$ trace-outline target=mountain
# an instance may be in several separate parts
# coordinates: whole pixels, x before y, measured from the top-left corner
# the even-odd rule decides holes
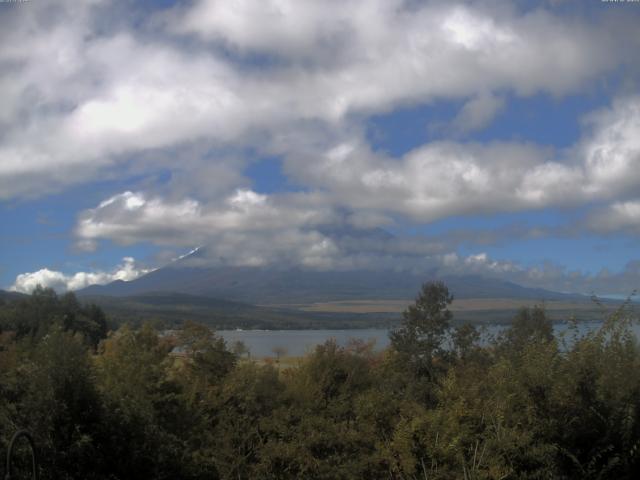
[[[22,293],[10,291],[0,290],[0,302],[7,301],[11,301],[20,299],[25,297],[28,296]]]
[[[180,293],[257,304],[294,304],[361,299],[411,299],[416,295],[422,283],[429,280],[439,279],[445,282],[456,298],[502,298],[542,300],[570,300],[587,299],[579,295],[571,295],[535,288],[528,288],[506,281],[478,276],[447,276],[438,278],[431,274],[422,275],[408,272],[364,270],[350,271],[314,271],[297,268],[279,269],[256,267],[194,267],[177,262],[128,282],[116,281],[103,286],[93,285],[77,292],[81,296],[95,295],[108,296],[129,296],[152,292],[163,292]]]
[[[204,246],[176,260],[165,266],[129,282],[116,281],[104,286],[93,285],[77,292],[81,296],[130,296],[156,292],[191,295],[252,304],[285,305],[351,300],[382,300],[413,299],[425,281],[443,279],[456,298],[489,298],[541,300],[585,300],[583,296],[569,295],[536,288],[528,288],[509,282],[475,275],[438,277],[434,271],[414,272],[394,270],[369,270],[321,271],[288,266],[264,267],[211,266],[215,256],[214,249]],[[366,230],[341,227],[321,232],[331,238],[345,250],[357,254],[366,246],[374,247],[383,252],[397,248],[395,236],[380,228]]]

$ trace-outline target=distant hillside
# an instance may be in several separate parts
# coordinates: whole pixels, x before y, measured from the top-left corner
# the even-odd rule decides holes
[[[292,267],[257,267],[211,266],[211,259],[216,255],[205,246],[165,266],[129,282],[116,281],[104,286],[91,286],[79,291],[78,295],[129,296],[152,292],[172,292],[254,304],[282,305],[347,300],[369,300],[414,299],[424,281],[443,279],[456,298],[489,298],[542,300],[578,300],[587,298],[534,288],[528,288],[509,282],[475,275],[438,277],[435,271],[412,272],[389,269],[385,270],[364,269],[341,271],[322,271]],[[385,230],[377,228],[364,230],[345,227],[322,232],[337,242],[344,242],[355,249],[364,242],[373,242],[382,246],[393,246],[394,236]]]
[[[10,291],[0,290],[0,301],[11,301],[26,297],[26,295],[22,293]]]
[[[172,292],[154,292],[129,296],[82,296],[82,301],[99,304],[115,323],[130,322],[159,321],[167,326],[178,325],[187,320],[203,323],[218,329],[307,329],[386,328],[397,324],[401,318],[402,302],[389,302],[397,306],[397,310],[386,310],[384,301],[374,301],[373,304],[383,308],[360,309],[356,308],[335,309],[335,304],[315,304],[311,310],[308,306],[269,307]],[[480,300],[455,300],[452,309],[454,313],[454,323],[468,322],[485,324],[509,323],[520,307],[537,303],[538,299],[494,299]],[[551,320],[562,321],[574,317],[578,320],[599,320],[603,318],[602,309],[590,302],[564,301],[548,301],[547,310]],[[346,302],[351,307],[368,303],[364,301],[353,304]],[[610,305],[610,309],[616,307],[619,302]]]
[[[154,271],[130,282],[118,281],[102,286],[92,286],[78,292],[79,295],[127,296],[150,292],[174,292],[258,304],[282,304],[305,303],[358,299],[410,299],[415,297],[422,283],[435,278],[430,274],[420,275],[406,272],[362,270],[358,271],[328,272],[293,269],[282,270],[252,267],[223,267],[205,268],[191,267],[174,264]],[[546,300],[586,299],[586,297],[564,294],[541,289],[528,288],[509,282],[477,276],[451,276],[439,278],[446,282],[456,298],[504,298]]]
[[[85,302],[94,303],[102,307],[108,315],[118,323],[129,322],[160,321],[169,325],[178,325],[187,320],[195,321],[206,324],[218,329],[252,328],[265,329],[314,328],[359,328],[376,326],[387,327],[399,319],[399,315],[374,313],[370,314],[307,312],[293,310],[263,307],[243,303],[172,292],[154,292],[130,296],[114,296],[84,295],[80,298]]]

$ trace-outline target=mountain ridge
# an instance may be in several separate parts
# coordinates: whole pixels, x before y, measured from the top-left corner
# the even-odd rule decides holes
[[[539,288],[524,287],[515,283],[477,275],[455,276],[451,275],[439,277],[432,274],[423,275],[406,272],[357,270],[340,272],[304,270],[296,268],[278,270],[259,267],[182,267],[173,265],[156,270],[129,282],[119,280],[105,285],[95,285],[75,292],[80,296],[96,295],[111,296],[128,296],[154,292],[180,293],[252,304],[290,304],[361,299],[409,299],[415,297],[422,283],[432,280],[441,280],[446,283],[455,298],[501,298],[545,300],[589,300],[585,295],[561,293]]]
[[[76,292],[79,296],[93,295],[128,296],[154,292],[180,293],[251,304],[270,305],[313,303],[349,300],[384,300],[413,299],[425,281],[443,280],[456,298],[501,298],[543,301],[548,300],[588,300],[584,295],[567,294],[539,288],[525,287],[512,282],[478,275],[439,275],[436,268],[425,266],[422,271],[417,271],[418,265],[404,265],[407,269],[392,268],[380,269],[351,269],[321,270],[283,264],[272,266],[240,266],[216,265],[211,262],[225,262],[215,256],[216,249],[203,245],[159,268],[128,282],[118,280],[106,285],[92,285]],[[357,253],[363,242],[375,242],[383,253],[388,248],[394,248],[395,235],[381,228],[361,229],[345,226],[338,228],[325,229],[323,233],[349,251]]]

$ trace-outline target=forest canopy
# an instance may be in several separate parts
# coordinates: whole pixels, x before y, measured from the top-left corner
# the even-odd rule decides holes
[[[116,329],[97,306],[81,305],[73,294],[58,296],[51,290],[39,289],[24,299],[6,300],[0,305],[0,453],[4,454],[12,434],[23,427],[32,433],[40,455],[40,473],[42,479],[294,479],[359,479],[636,478],[640,468],[640,350],[631,328],[636,317],[626,304],[604,320],[600,329],[581,335],[575,326],[562,338],[556,337],[542,307],[523,308],[502,335],[481,341],[482,333],[469,324],[452,328],[449,307],[453,299],[443,283],[427,283],[404,315],[402,325],[391,333],[391,346],[382,352],[365,342],[354,342],[344,347],[331,340],[288,365],[267,359],[250,359],[239,346],[231,350],[210,328],[189,322],[171,336],[147,324],[138,328],[125,325]]]

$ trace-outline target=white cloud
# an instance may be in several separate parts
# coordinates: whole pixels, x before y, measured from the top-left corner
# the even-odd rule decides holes
[[[640,200],[629,200],[631,201],[616,202],[590,215],[587,223],[590,228],[598,232],[607,233],[625,231],[640,234]]]
[[[114,196],[102,202],[97,208],[88,210],[81,214],[75,232],[81,247],[89,250],[95,248],[99,239],[110,239],[123,245],[147,241],[161,245],[186,246],[216,243],[225,256],[235,250],[234,258],[242,255],[242,248],[238,237],[243,236],[245,240],[262,250],[275,248],[268,236],[269,232],[283,232],[281,248],[284,254],[288,249],[287,236],[298,238],[308,237],[308,233],[304,234],[299,230],[330,224],[337,220],[336,212],[324,204],[324,199],[312,194],[297,194],[266,196],[250,190],[239,189],[222,201],[204,205],[194,199],[186,199],[175,202],[167,201],[159,197],[149,197],[140,192],[125,192]],[[260,247],[260,243],[266,243],[266,247]]]
[[[626,102],[617,101],[611,108],[593,114],[588,134],[561,158],[554,152],[528,144],[508,143],[487,144],[440,142],[421,147],[399,159],[393,159],[371,151],[365,142],[354,137],[328,147],[319,157],[304,149],[311,142],[293,143],[290,157],[286,157],[284,168],[288,175],[315,189],[310,193],[261,194],[249,189],[238,189],[225,197],[202,201],[187,197],[165,197],[155,194],[128,191],[113,196],[81,214],[75,231],[79,246],[88,249],[96,248],[100,240],[107,239],[123,245],[145,242],[166,246],[208,245],[205,262],[238,265],[293,265],[324,269],[370,268],[440,268],[450,272],[474,272],[501,276],[527,284],[538,284],[538,273],[534,270],[523,270],[511,263],[491,260],[480,254],[457,261],[452,250],[461,242],[481,244],[486,235],[439,238],[423,238],[414,243],[398,239],[391,241],[346,235],[347,239],[326,233],[336,226],[373,227],[386,224],[397,214],[422,223],[453,215],[503,211],[517,211],[554,206],[579,205],[599,198],[606,200],[624,192],[635,172],[629,171],[619,188],[602,188],[598,182],[611,182],[594,174],[594,165],[582,153],[606,132],[612,122],[626,132],[626,125],[635,123],[630,106],[640,103],[640,97],[629,97]],[[591,228],[628,229],[635,206],[623,203],[612,208],[617,220],[613,223],[593,220]],[[635,155],[633,139],[628,131],[618,148],[625,155]],[[608,159],[618,166],[620,156],[601,153],[598,168]],[[632,168],[633,162],[622,162],[624,168]],[[545,280],[564,285],[546,275]]]
[[[519,10],[508,1],[464,2],[380,0],[360,1],[262,0],[199,0],[146,16],[146,23],[132,27],[123,18],[110,24],[111,2],[52,2],[41,0],[0,18],[0,199],[37,196],[99,178],[122,179],[132,175],[148,179],[80,214],[75,232],[79,246],[90,251],[103,238],[122,244],[145,242],[177,247],[216,244],[213,253],[239,264],[263,265],[288,259],[299,264],[327,268],[345,265],[420,261],[457,263],[453,253],[437,245],[369,245],[370,252],[361,252],[323,232],[330,226],[376,227],[399,219],[427,223],[444,217],[610,202],[613,219],[606,229],[624,228],[635,219],[622,205],[640,186],[640,96],[629,95],[590,116],[582,139],[564,153],[523,142],[466,143],[449,141],[425,144],[396,159],[374,150],[363,131],[369,116],[444,100],[466,101],[451,127],[460,134],[479,129],[496,117],[507,98],[541,93],[558,97],[579,93],[636,60],[640,37],[618,17],[592,19],[540,9]],[[252,160],[267,156],[283,157],[283,173],[306,193],[265,195],[253,190],[243,171]],[[465,263],[467,268],[500,269],[491,259],[474,258]],[[67,277],[55,271],[34,272],[50,283],[68,284]],[[160,186],[152,180],[159,171],[172,173],[170,181]]]
[[[157,208],[176,213],[185,205],[172,206],[157,199],[148,200],[143,195],[127,192],[85,214],[86,222],[102,226],[100,237],[88,237],[91,242],[102,238],[123,239],[122,230],[128,224],[138,226],[128,233],[135,236],[135,241],[177,245],[189,238],[197,237],[206,244],[179,258],[183,266],[205,267],[221,265],[286,268],[293,267],[320,270],[385,270],[408,271],[438,275],[463,275],[474,274],[511,281],[521,285],[559,291],[586,293],[592,292],[628,294],[640,283],[639,262],[631,262],[620,272],[603,271],[596,274],[569,270],[556,264],[546,263],[541,266],[525,267],[513,261],[491,258],[485,251],[461,257],[455,250],[462,243],[473,243],[469,232],[465,235],[397,238],[378,230],[358,230],[348,226],[334,227],[339,222],[334,218],[329,222],[271,223],[267,221],[253,223],[259,214],[245,207],[258,204],[258,209],[265,209],[266,218],[276,219],[297,214],[293,210],[277,212],[269,196],[237,205],[238,198],[252,198],[250,192],[239,192],[228,198],[226,210],[205,213],[201,208],[177,216],[153,216]],[[71,289],[116,278],[122,267],[108,276],[101,273],[64,276],[60,272],[42,271],[18,277],[13,288],[22,291],[33,288],[37,283]],[[187,221],[196,234],[185,235],[178,221]],[[127,210],[127,201],[134,197],[140,199],[141,207]],[[144,222],[138,223],[130,219],[136,212],[143,215]],[[636,214],[637,205],[625,205],[626,213]],[[222,228],[214,227],[234,216],[235,220]],[[306,218],[297,211],[298,219]],[[85,234],[90,235],[95,232],[88,230]]]
[[[399,0],[378,0],[363,2],[355,0],[323,2],[322,6],[311,0],[269,0],[265,2],[201,0],[174,21],[177,30],[211,41],[218,41],[244,52],[259,52],[331,68],[321,76],[319,86],[330,87],[334,82],[340,95],[334,105],[338,109],[350,109],[357,105],[368,108],[406,98],[472,94],[483,88],[515,88],[518,92],[528,93],[539,89],[562,93],[575,88],[596,73],[616,62],[608,48],[613,34],[595,26],[567,20],[540,9],[522,15],[506,2],[477,2],[473,5],[456,2],[427,2],[411,5]]]
[[[31,293],[38,285],[51,288],[59,292],[71,291],[81,289],[93,284],[105,284],[117,280],[130,281],[150,271],[149,269],[138,268],[135,264],[135,260],[131,257],[124,257],[122,263],[109,272],[102,271],[88,272],[78,272],[74,274],[67,275],[59,271],[54,271],[44,268],[35,272],[24,273],[17,276],[14,283],[9,290],[25,293]]]
[[[393,267],[415,266],[415,259],[429,260],[430,256],[442,252],[444,247],[441,243],[427,239],[396,239],[381,231],[359,230],[361,219],[328,207],[326,198],[313,194],[294,194],[264,195],[248,190],[238,190],[221,202],[205,205],[193,200],[170,201],[138,192],[124,192],[102,202],[95,208],[82,213],[76,228],[79,246],[89,249],[96,248],[99,240],[108,239],[125,245],[137,242],[149,242],[157,245],[190,247],[194,244],[205,245],[192,260],[194,264],[215,264],[257,266],[297,266],[320,269],[378,268],[382,265]]]
[[[640,170],[638,166],[640,162],[640,95],[617,98],[611,109],[605,109],[595,112],[588,117],[586,123],[592,132],[579,146],[579,155],[584,158],[587,184],[585,188],[589,194],[604,196],[616,196],[632,189],[637,189],[640,182]]]
[[[499,102],[492,92],[511,91],[523,95],[544,91],[560,95],[581,90],[591,80],[625,61],[627,49],[612,48],[619,45],[616,30],[540,10],[521,14],[506,3],[470,4],[427,2],[413,6],[400,1],[200,1],[150,17],[148,29],[112,28],[100,21],[113,8],[107,2],[36,2],[28,8],[15,9],[4,23],[0,65],[8,65],[8,75],[1,77],[3,143],[0,145],[0,197],[40,195],[120,169],[132,162],[139,172],[155,171],[158,167],[180,171],[182,167],[161,153],[166,149],[183,149],[195,142],[204,142],[209,148],[260,148],[284,130],[295,130],[306,122],[316,122],[317,130],[342,131],[359,122],[357,117],[442,98],[473,98],[461,114],[463,128],[474,128],[487,120]],[[280,57],[270,62],[268,57],[261,69],[244,60],[245,53]],[[203,156],[196,171],[206,171],[217,159]],[[237,183],[240,176],[229,172],[226,180]],[[218,43],[232,47],[232,53],[221,52]]]
[[[640,129],[640,95],[617,99],[612,106],[593,113],[589,117],[585,134],[572,148],[564,152],[558,152],[528,143],[506,142],[477,143],[433,142],[419,147],[400,158],[390,158],[379,152],[374,152],[358,132],[328,145],[324,151],[315,152],[293,143],[285,161],[287,172],[299,182],[332,192],[334,200],[355,210],[366,209],[405,215],[416,221],[427,222],[453,215],[473,214],[489,212],[518,211],[561,206],[575,206],[599,200],[609,200],[640,188],[640,174],[637,166],[640,161],[640,146],[637,133]]]
[[[248,0],[234,0],[230,1],[196,1],[193,7],[187,9],[177,23],[172,28],[181,33],[194,33],[208,40],[220,40],[235,48],[243,51],[252,50],[268,51],[278,55],[292,56],[310,54],[316,51],[322,42],[330,42],[350,27],[353,20],[348,8],[356,4],[346,5],[342,2],[334,0],[322,3],[303,1],[269,1],[255,2]]]

